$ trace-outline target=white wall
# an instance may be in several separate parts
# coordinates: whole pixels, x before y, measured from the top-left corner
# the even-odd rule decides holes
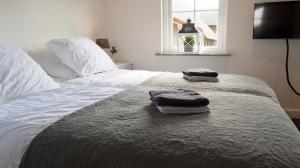
[[[275,90],[278,95],[282,105],[287,109],[300,109],[300,98],[294,95],[288,87],[285,78],[284,70],[285,48],[285,42],[282,40],[253,40],[252,36],[254,0],[228,0],[228,19],[227,40],[228,50],[232,53],[232,57],[198,57],[176,56],[172,57],[168,56],[155,56],[155,52],[160,51],[161,43],[161,4],[160,0],[105,0],[107,25],[106,26],[108,36],[113,44],[117,46],[120,51],[117,57],[133,62],[136,69],[159,70],[180,71],[186,68],[200,67],[204,66],[225,73],[236,73],[254,76],[264,80]],[[291,54],[291,66],[292,80],[300,91],[300,41],[294,41],[291,42],[292,49]]]
[[[101,0],[0,0],[0,41],[13,43],[28,50],[37,50],[45,48],[45,43],[52,38],[87,36],[93,38],[104,33],[103,25],[104,19],[104,7]]]

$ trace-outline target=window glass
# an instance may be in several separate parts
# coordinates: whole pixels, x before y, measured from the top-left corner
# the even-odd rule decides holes
[[[173,11],[193,11],[194,9],[194,0],[174,0],[172,1]]]
[[[218,47],[219,21],[219,0],[172,0],[172,25],[173,23],[172,30],[172,48],[177,48],[177,38],[178,32],[181,28],[183,23],[186,23],[186,21],[189,17],[195,25],[197,29],[200,33],[200,45],[206,47]]]

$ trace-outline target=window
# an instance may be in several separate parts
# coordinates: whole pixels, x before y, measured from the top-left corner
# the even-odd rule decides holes
[[[163,34],[162,38],[163,44],[163,52],[176,52],[178,43],[178,31],[182,28],[182,24],[186,23],[187,19],[191,19],[199,33],[199,37],[200,47],[201,52],[226,52],[226,48],[225,44],[226,40],[226,34],[227,4],[227,0],[162,0],[163,10],[163,17],[162,22],[163,28]]]

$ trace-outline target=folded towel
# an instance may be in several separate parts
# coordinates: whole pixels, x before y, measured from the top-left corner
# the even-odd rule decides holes
[[[192,107],[201,107],[206,106],[209,104],[209,100],[206,98],[200,95],[196,95],[185,93],[179,93],[177,94],[164,94],[157,96],[156,97],[156,101],[157,105],[162,106],[175,106]]]
[[[200,94],[194,91],[190,90],[181,89],[178,89],[174,90],[162,90],[150,91],[149,94],[151,97],[151,101],[155,102],[156,101],[156,97],[159,95],[166,94],[176,94],[183,93],[187,93],[191,95],[200,95]]]
[[[151,97],[151,100],[159,106],[172,106],[179,107],[177,106],[186,107],[201,107],[206,106],[209,104],[209,100],[198,93],[193,91],[187,90],[173,90],[175,91],[170,90],[167,90],[163,91],[150,91],[149,93]]]
[[[157,105],[155,105],[158,110],[162,113],[167,114],[182,114],[180,115],[187,114],[193,114],[206,113],[210,112],[210,110],[208,106],[200,107],[181,107],[165,106],[160,106],[156,104]]]
[[[202,96],[198,93],[194,91],[190,90],[179,89],[177,90],[159,90],[151,91],[149,92],[152,101],[160,112],[166,114],[191,114],[204,113],[209,112],[209,106],[208,108],[209,101],[208,99]]]
[[[189,81],[194,82],[219,82],[219,79],[217,77],[213,77],[199,76],[192,76],[184,75],[183,78]]]
[[[183,74],[189,76],[197,76],[212,77],[218,77],[218,73],[215,71],[205,68],[201,68],[197,69],[191,69],[187,71],[183,71]]]

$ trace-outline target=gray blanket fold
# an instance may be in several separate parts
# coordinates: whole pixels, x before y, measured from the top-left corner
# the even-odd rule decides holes
[[[34,139],[23,157],[20,168],[300,168],[300,134],[278,103],[273,100],[272,94],[259,90],[251,94],[242,94],[234,92],[220,92],[213,89],[203,92],[203,96],[210,98],[210,113],[184,116],[166,115],[159,113],[149,99],[149,90],[161,90],[169,88],[165,86],[149,85],[160,83],[153,79],[144,84],[118,94],[80,110],[64,118],[47,128]],[[263,96],[256,94],[260,92]],[[193,87],[202,90],[197,87]]]

